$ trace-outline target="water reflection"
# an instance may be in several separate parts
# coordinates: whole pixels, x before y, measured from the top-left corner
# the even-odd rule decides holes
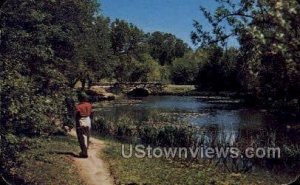
[[[148,123],[159,122],[163,124],[190,124],[195,131],[198,145],[213,146],[238,146],[242,151],[247,147],[279,147],[284,150],[284,156],[280,162],[266,159],[257,161],[243,160],[239,162],[231,162],[231,164],[242,165],[242,169],[250,169],[249,164],[259,163],[270,164],[274,169],[274,164],[278,163],[280,168],[291,167],[290,169],[295,170],[298,166],[300,154],[300,148],[296,149],[299,145],[300,137],[299,131],[291,129],[287,129],[286,125],[299,125],[299,120],[288,120],[283,117],[271,114],[264,110],[259,110],[243,107],[238,100],[231,100],[227,98],[217,97],[206,98],[202,97],[163,96],[152,96],[140,99],[130,99],[111,102],[101,103],[95,105],[95,119],[101,117],[102,119],[115,124],[121,120],[133,120],[135,125],[142,126]]]
[[[105,103],[100,103],[96,105],[96,115],[103,117],[105,119],[113,122],[121,117],[126,117],[141,122],[147,121],[152,112],[156,112],[164,117],[177,119],[183,122],[195,125],[204,129],[210,130],[214,127],[216,132],[221,133],[226,135],[225,138],[231,138],[231,143],[244,139],[249,140],[258,135],[264,138],[269,137],[269,133],[275,133],[277,140],[275,141],[280,143],[289,142],[297,142],[299,138],[295,135],[291,136],[285,124],[296,125],[299,121],[291,121],[287,122],[284,118],[281,119],[273,115],[261,110],[255,110],[243,107],[238,104],[236,100],[230,101],[226,98],[224,98],[228,103],[224,103],[224,101],[221,97],[217,97],[208,99],[201,97],[164,96],[163,96],[149,96],[149,97],[138,99],[131,99]],[[216,103],[216,101],[220,101],[222,103]],[[214,102],[210,103],[213,98]]]

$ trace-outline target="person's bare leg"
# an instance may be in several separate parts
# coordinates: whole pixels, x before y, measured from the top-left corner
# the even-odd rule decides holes
[[[87,155],[87,148],[85,142],[85,138],[84,134],[85,130],[84,132],[85,129],[82,127],[76,129],[77,133],[77,136],[81,150],[81,157],[86,157]]]
[[[88,138],[87,139],[87,150],[89,148],[90,142],[90,135],[91,131],[89,126],[87,132],[88,130],[87,135]]]
[[[84,140],[83,138],[84,152],[83,151],[84,155],[88,156],[88,148],[89,142],[88,144],[89,140],[89,127],[82,127],[82,129],[83,133],[82,131],[83,136]]]

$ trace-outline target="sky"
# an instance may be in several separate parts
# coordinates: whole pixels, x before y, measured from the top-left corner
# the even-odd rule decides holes
[[[190,33],[194,30],[193,25],[193,20],[200,21],[205,27],[209,28],[207,22],[202,15],[200,11],[200,6],[204,6],[210,10],[214,10],[217,6],[214,0],[99,0],[101,5],[101,11],[103,15],[110,17],[112,21],[117,18],[125,20],[132,23],[146,32],[150,32],[159,31],[171,33],[175,35],[179,38],[183,40],[187,43],[193,48],[195,48],[191,41],[190,37]]]

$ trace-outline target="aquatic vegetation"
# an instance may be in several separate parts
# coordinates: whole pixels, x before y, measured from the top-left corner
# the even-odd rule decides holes
[[[252,147],[256,148],[261,146],[272,147],[282,147],[282,158],[278,159],[268,158],[261,159],[256,157],[252,158],[245,158],[241,157],[237,158],[231,158],[230,156],[222,157],[216,156],[212,158],[192,158],[190,155],[184,160],[176,156],[173,160],[178,160],[188,164],[201,164],[203,163],[221,168],[229,172],[246,172],[253,171],[256,166],[273,170],[277,170],[279,167],[288,170],[296,169],[300,164],[299,162],[295,162],[300,156],[300,149],[299,145],[282,145],[285,141],[280,141],[276,132],[257,129],[242,129],[238,132],[227,131],[223,128],[216,124],[211,123],[203,126],[192,125],[168,114],[160,113],[157,111],[150,111],[147,118],[143,120],[135,120],[134,117],[125,115],[109,120],[99,117],[94,121],[93,129],[95,130],[96,134],[116,139],[123,142],[135,143],[139,143],[147,145],[165,147],[190,147],[194,148],[202,146],[203,147],[235,147],[239,148],[241,152],[239,155],[245,156],[245,149],[248,147]]]

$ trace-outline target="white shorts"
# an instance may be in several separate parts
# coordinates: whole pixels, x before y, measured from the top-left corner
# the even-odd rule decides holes
[[[83,117],[85,118],[80,118],[79,122],[80,126],[83,126],[91,128],[91,121],[90,117]]]

